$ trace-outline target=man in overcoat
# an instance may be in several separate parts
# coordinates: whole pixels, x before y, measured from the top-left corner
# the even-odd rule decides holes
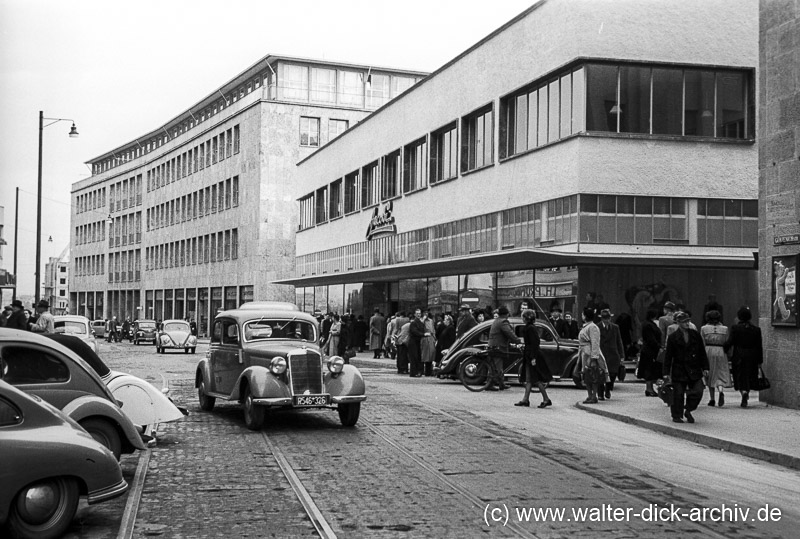
[[[380,358],[383,346],[385,326],[386,326],[385,318],[381,316],[379,308],[375,308],[373,316],[370,319],[369,327],[370,337],[370,348],[374,353],[374,358]]]
[[[600,314],[601,321],[598,325],[600,330],[600,348],[602,353],[605,358],[608,369],[609,381],[604,384],[601,382],[598,388],[598,399],[603,401],[603,397],[610,400],[621,362],[624,357],[624,345],[622,341],[619,326],[611,321],[611,313],[609,309],[603,309]]]
[[[498,310],[498,317],[494,319],[490,328],[488,344],[489,357],[494,363],[496,377],[493,383],[496,384],[497,389],[502,390],[511,388],[504,383],[503,364],[503,359],[508,353],[510,343],[518,344],[522,341],[515,333],[509,321],[509,311],[507,307],[501,306]]]
[[[684,416],[689,423],[695,423],[691,412],[697,408],[703,396],[704,388],[703,377],[708,375],[709,365],[702,337],[698,331],[694,330],[689,326],[690,316],[684,312],[680,312],[675,315],[675,320],[679,328],[668,337],[664,359],[663,372],[666,383],[672,383],[674,390],[674,397],[671,409],[672,421],[682,424]]]
[[[18,299],[12,301],[11,308],[12,306],[12,313],[6,321],[6,329],[12,329],[27,330],[27,319],[25,315],[23,303]]]
[[[458,339],[471,329],[477,325],[477,323],[468,304],[465,303],[460,306],[460,313],[457,324],[456,331],[456,338]]]

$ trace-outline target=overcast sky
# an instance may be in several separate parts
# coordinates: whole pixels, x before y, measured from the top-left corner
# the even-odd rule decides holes
[[[228,0],[224,2],[205,0],[0,0],[0,205],[5,207],[4,237],[9,244],[2,248],[1,268],[13,270],[15,187],[20,187],[19,212],[18,294],[34,294],[38,128],[39,110],[47,117],[74,119],[80,138],[67,137],[72,122],[59,122],[45,128],[43,141],[42,268],[49,257],[59,256],[69,244],[70,185],[91,175],[85,162],[162,125],[269,53],[428,71],[436,69],[532,5],[535,0],[404,0],[400,1],[318,0]]]

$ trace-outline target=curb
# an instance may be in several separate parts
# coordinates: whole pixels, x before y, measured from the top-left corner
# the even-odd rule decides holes
[[[789,468],[800,470],[800,458],[765,449],[748,446],[743,444],[677,428],[671,426],[644,420],[596,407],[587,406],[579,401],[574,405],[579,409],[630,424],[645,428],[712,448],[718,449]]]

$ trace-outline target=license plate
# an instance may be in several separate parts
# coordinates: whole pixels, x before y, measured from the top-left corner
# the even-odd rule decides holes
[[[330,401],[330,395],[303,395],[299,396],[293,396],[293,404],[296,406],[321,406],[328,405]]]

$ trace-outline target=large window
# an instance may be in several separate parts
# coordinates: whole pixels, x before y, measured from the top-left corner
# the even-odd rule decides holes
[[[316,201],[315,224],[325,223],[328,219],[328,193],[327,186],[321,188],[316,191]]]
[[[311,68],[311,100],[316,102],[331,103],[336,103],[336,70],[332,69],[316,68]]]
[[[380,190],[379,192],[380,182],[379,166],[377,161],[376,161],[362,168],[361,197],[361,207],[364,208],[377,204],[379,201]]]
[[[430,171],[430,182],[433,184],[448,179],[454,178],[458,175],[457,156],[458,147],[457,134],[457,121],[431,134]]]
[[[320,126],[320,118],[304,117],[300,117],[300,146],[306,146],[317,147],[321,144],[319,142]]]
[[[328,140],[330,141],[334,139],[347,130],[349,126],[349,122],[346,120],[330,119],[328,126]]]
[[[390,98],[390,75],[380,75],[372,74],[370,77],[370,81],[367,85],[366,89],[367,107],[370,108],[377,108],[388,102]]]
[[[683,198],[618,196],[608,195],[580,194],[580,241],[590,243],[647,244],[661,243],[686,244],[690,243],[687,230],[688,200]]]
[[[382,158],[381,200],[387,200],[398,196],[399,192],[398,188],[400,167],[400,150],[396,150]]]
[[[364,89],[362,79],[362,74],[358,72],[340,70],[338,73],[339,80],[338,89],[338,95],[339,103],[345,105],[349,105],[362,107],[364,103]]]
[[[392,76],[392,97],[396,97],[406,90],[413,86],[415,82],[415,78],[411,77]]]
[[[330,204],[329,213],[330,219],[341,217],[343,215],[342,194],[342,180],[340,179],[330,183]]]
[[[424,137],[404,147],[403,192],[406,193],[418,190],[427,186],[427,171],[426,162],[427,142]]]
[[[697,245],[722,246],[736,246],[755,247],[758,243],[758,200],[738,200],[702,199],[698,201],[697,214]]]
[[[461,171],[465,172],[493,164],[493,113],[492,104],[485,107],[462,119],[462,128],[463,138],[461,146]]]
[[[359,175],[358,170],[345,176],[344,183],[344,210],[345,214],[353,212],[359,209]]]
[[[292,100],[300,100],[304,101],[308,100],[308,68],[304,66],[285,64],[280,64],[279,68],[281,72],[280,78],[281,82],[279,89],[283,99]]]

